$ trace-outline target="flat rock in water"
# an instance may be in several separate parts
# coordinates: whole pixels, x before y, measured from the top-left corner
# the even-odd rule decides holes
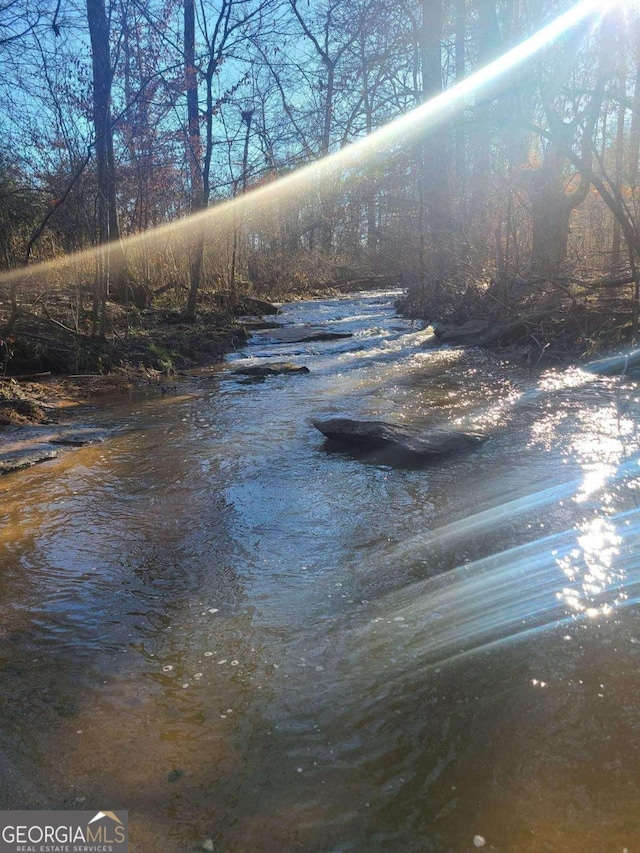
[[[86,428],[70,431],[61,432],[57,437],[51,439],[51,444],[73,447],[80,447],[102,442],[110,435],[107,431],[94,428]]]
[[[381,421],[362,421],[346,418],[333,418],[325,420],[314,420],[313,425],[328,439],[347,444],[354,448],[365,451],[389,451],[423,460],[436,459],[453,453],[471,450],[486,441],[486,437],[477,434],[461,432],[444,428],[437,428],[420,431]]]
[[[114,431],[94,426],[64,425],[55,426],[38,424],[2,429],[0,441],[0,475],[21,470],[57,457],[65,451],[101,442],[113,435]]]
[[[263,331],[267,329],[280,329],[284,326],[281,322],[258,319],[249,316],[247,317],[241,317],[240,320],[244,328],[250,333],[258,331]]]
[[[307,374],[310,372],[308,367],[304,366],[299,366],[289,362],[270,362],[265,364],[253,365],[237,368],[233,373],[237,375],[259,378],[284,374]]]
[[[57,457],[60,452],[58,449],[44,446],[20,450],[13,450],[5,453],[0,451],[0,475],[6,474],[24,469],[34,465]]]
[[[268,335],[269,339],[284,343],[320,342],[350,338],[354,335],[349,332],[334,332],[321,327],[305,326],[298,326],[269,330]]]

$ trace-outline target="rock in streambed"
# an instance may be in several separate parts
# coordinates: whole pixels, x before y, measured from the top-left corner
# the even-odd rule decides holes
[[[326,438],[346,445],[353,449],[366,452],[382,452],[406,459],[410,458],[421,462],[438,459],[451,454],[470,451],[486,441],[486,437],[472,433],[466,433],[446,428],[436,428],[419,430],[381,421],[358,420],[347,418],[331,418],[326,420],[314,419],[313,424]]]
[[[101,428],[85,426],[81,427],[28,425],[30,426],[4,429],[0,441],[0,475],[12,473],[58,457],[64,451],[104,441],[113,432]]]
[[[42,445],[32,448],[27,448],[15,450],[11,450],[7,452],[0,451],[0,475],[6,474],[21,470],[42,462],[56,458],[60,454],[60,450],[46,445]]]
[[[246,377],[261,378],[285,374],[309,374],[309,367],[296,365],[290,362],[269,362],[264,364],[251,365],[240,367],[233,371],[235,375],[248,376]]]
[[[321,342],[345,339],[353,337],[353,332],[339,332],[333,331],[322,326],[308,326],[297,326],[285,327],[278,329],[272,329],[259,333],[259,336],[281,343],[292,343]]]

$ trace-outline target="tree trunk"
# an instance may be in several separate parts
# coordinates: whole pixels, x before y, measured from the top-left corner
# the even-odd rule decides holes
[[[466,42],[467,20],[466,0],[456,0],[455,47],[455,80],[456,84],[460,83],[466,75]],[[466,189],[466,143],[464,122],[460,120],[456,124],[455,137],[455,172],[458,192],[462,203]],[[459,218],[464,220],[464,215]]]
[[[488,241],[491,232],[491,223],[487,221],[487,209],[490,192],[491,170],[491,151],[492,133],[491,129],[492,113],[490,95],[485,94],[476,104],[474,112],[475,125],[473,139],[473,180],[470,207],[481,227],[486,226],[484,236]],[[499,55],[499,31],[495,0],[478,0],[478,44],[477,49],[478,63],[480,67],[487,65]]]
[[[187,93],[187,118],[188,122],[187,139],[187,154],[190,178],[190,213],[195,214],[206,206],[204,202],[203,177],[200,163],[201,159],[201,143],[197,72],[195,64],[195,13],[194,0],[184,0],[184,49],[185,77]],[[194,321],[197,313],[197,296],[201,284],[204,252],[204,235],[201,228],[196,228],[195,239],[190,247],[189,270],[189,292],[185,315],[185,320]]]
[[[93,93],[93,121],[94,127],[98,193],[97,208],[99,244],[106,246],[111,239],[119,240],[118,224],[116,211],[112,209],[112,203],[115,199],[112,132],[110,110],[110,99],[112,76],[109,42],[109,31],[104,0],[87,0],[87,17],[92,49]],[[94,295],[94,323],[100,313],[100,332],[104,335],[106,318],[105,306],[109,295],[110,285],[109,253],[105,250],[100,259]]]
[[[572,152],[575,123],[566,123],[557,111],[549,103],[546,108],[550,132],[544,135],[551,142],[545,154],[542,166],[527,176],[527,189],[532,207],[533,223],[531,269],[536,274],[553,279],[559,275],[566,261],[571,212],[585,201],[593,179],[592,165],[594,149],[594,138],[605,94],[605,86],[612,73],[612,64],[615,53],[615,19],[610,12],[602,24],[599,56],[594,89],[585,108],[581,137],[581,153],[579,170],[580,180],[578,188],[570,194],[565,193],[563,185],[563,173],[568,159],[575,164],[577,159]]]
[[[367,248],[371,253],[378,253],[378,235],[376,201],[376,176],[375,171],[371,170],[365,190],[365,203]],[[366,134],[370,135],[373,129],[372,91],[369,84],[367,50],[366,40],[361,34],[359,45],[360,71],[362,76],[363,106]]]
[[[640,65],[636,72],[633,101],[631,126],[629,136],[629,145],[627,155],[627,179],[630,187],[634,190],[637,186],[638,176],[638,170],[640,155]],[[640,46],[637,51],[640,53]]]
[[[100,259],[94,301],[94,311],[100,314],[100,333],[104,334],[106,330],[106,315],[104,309],[108,296],[124,301],[131,299],[137,304],[147,304],[146,288],[131,288],[123,249],[121,245],[117,209],[112,123],[110,107],[111,99],[112,72],[109,41],[109,29],[104,0],[87,0],[87,15],[92,51],[93,93],[93,116],[97,170],[98,196],[98,228],[100,244],[105,247]]]
[[[569,234],[569,223],[572,207],[565,195],[552,195],[548,188],[531,198],[533,219],[531,272],[536,275],[553,280],[559,276],[566,260]]]
[[[624,154],[625,118],[626,110],[623,97],[626,74],[623,72],[620,79],[621,95],[617,118],[616,141],[615,179],[617,187],[621,187],[623,175]],[[620,222],[614,216],[613,223],[613,234],[611,254],[610,271],[611,276],[614,277],[619,270],[621,261],[621,229]]]
[[[242,168],[240,180],[241,194],[246,193],[248,174],[248,162],[250,138],[251,127],[254,109],[242,111],[241,117],[246,129],[243,149]],[[232,253],[229,278],[231,291],[235,294],[236,288],[236,273],[238,260],[239,248],[242,233],[243,219],[241,212],[238,219],[234,213],[234,224],[232,246]]]
[[[539,168],[524,175],[523,182],[530,200],[532,219],[532,240],[530,270],[533,274],[553,280],[560,274],[566,261],[569,233],[570,214],[582,197],[576,194],[569,196],[565,194],[563,184],[563,168],[565,164],[565,157],[562,145],[554,140],[545,153],[543,163]],[[558,128],[558,135],[563,132]]]
[[[429,244],[428,263],[426,258],[420,262],[422,276],[426,276],[423,287],[428,283],[437,291],[450,275],[452,256],[451,252],[452,222],[448,174],[447,141],[447,130],[442,128],[429,134],[422,144],[422,161],[419,194],[420,202],[421,258],[426,251],[425,242]],[[442,91],[441,39],[442,29],[442,0],[422,0],[422,19],[419,37],[422,91],[421,98],[423,103]]]
[[[324,252],[330,255],[333,241],[333,224],[335,209],[332,181],[324,181],[320,185],[322,226],[321,233],[321,244]],[[324,63],[327,70],[326,97],[324,108],[323,127],[320,156],[325,157],[329,154],[331,143],[331,130],[334,104],[335,76],[335,63],[326,56]]]

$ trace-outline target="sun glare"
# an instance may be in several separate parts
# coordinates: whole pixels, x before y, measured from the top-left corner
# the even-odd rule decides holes
[[[243,215],[259,211],[276,200],[286,200],[314,190],[319,181],[329,182],[339,170],[346,171],[356,167],[361,175],[363,166],[379,157],[390,146],[414,141],[444,122],[466,106],[469,100],[503,80],[566,33],[591,18],[595,27],[611,4],[610,0],[583,0],[510,51],[449,89],[418,107],[341,150],[242,196],[219,204],[199,213],[122,240],[125,246],[163,247],[169,239],[183,237],[214,222],[218,225],[238,214]],[[108,251],[103,246],[1,274],[0,283],[38,276],[52,270],[62,270],[81,260],[90,260]]]

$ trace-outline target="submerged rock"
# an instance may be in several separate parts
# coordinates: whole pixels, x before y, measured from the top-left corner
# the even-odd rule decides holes
[[[0,475],[21,470],[57,457],[64,451],[101,442],[120,430],[113,431],[91,426],[48,426],[32,424],[25,426],[3,428],[0,444]]]
[[[235,369],[234,374],[248,377],[261,378],[284,374],[309,374],[309,367],[296,365],[290,362],[270,362],[263,364],[246,366]]]
[[[184,774],[184,770],[177,768],[173,768],[167,775],[167,781],[172,784],[177,782],[183,778]]]
[[[52,444],[73,447],[80,447],[102,442],[107,438],[109,434],[106,430],[102,430],[94,428],[87,428],[79,430],[65,431],[50,440]]]
[[[314,427],[330,440],[344,443],[356,449],[366,451],[385,451],[425,461],[442,457],[453,453],[468,451],[477,447],[488,439],[484,436],[442,428],[429,429],[421,431],[381,421],[362,421],[346,418],[332,418],[325,420],[313,420]]]
[[[354,333],[348,332],[334,332],[320,326],[298,326],[271,330],[267,334],[269,339],[284,343],[320,342],[344,339],[352,337]]]

